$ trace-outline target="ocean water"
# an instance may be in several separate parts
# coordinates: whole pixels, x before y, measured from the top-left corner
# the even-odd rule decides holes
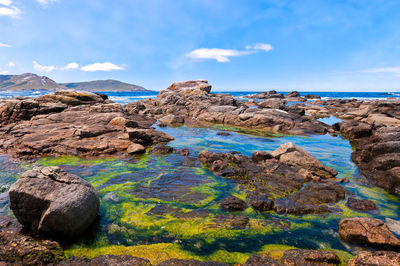
[[[303,97],[307,94],[312,94],[321,96],[322,99],[340,98],[345,99],[349,99],[353,98],[358,99],[365,99],[367,100],[391,98],[400,98],[400,92],[299,92]],[[156,98],[158,91],[134,92],[98,92],[108,95],[110,99],[118,103],[123,104],[149,98]],[[12,98],[17,96],[30,97],[38,97],[45,94],[50,92],[41,90],[39,91],[0,91],[0,98]],[[233,92],[225,91],[214,91],[211,93],[229,93],[240,100],[245,100],[249,99],[246,96],[255,94],[261,92],[251,91],[237,91]],[[285,94],[289,92],[277,92]]]
[[[399,197],[386,192],[382,189],[369,186],[364,183],[350,157],[353,150],[348,140],[328,135],[296,136],[261,134],[256,135],[216,126],[212,128],[192,128],[183,126],[177,127],[156,128],[176,138],[169,145],[175,148],[189,148],[191,156],[183,157],[176,154],[160,155],[148,153],[127,158],[107,157],[88,159],[69,156],[41,158],[32,163],[21,163],[12,159],[5,155],[0,155],[0,215],[13,215],[8,207],[7,189],[17,180],[19,174],[35,164],[46,166],[56,165],[87,180],[97,189],[101,200],[100,219],[85,236],[66,246],[66,255],[94,257],[103,254],[125,254],[149,258],[155,264],[170,258],[174,258],[223,261],[230,264],[243,263],[251,254],[265,252],[280,254],[281,250],[296,248],[335,250],[343,260],[358,252],[361,247],[342,242],[338,236],[338,221],[343,218],[359,216],[400,220],[398,209],[400,202]],[[220,210],[219,205],[222,199],[231,194],[244,199],[247,193],[230,179],[225,179],[215,175],[200,165],[196,160],[197,154],[203,150],[218,152],[236,151],[249,156],[255,151],[261,150],[269,152],[288,142],[292,142],[309,152],[326,165],[333,168],[339,173],[338,178],[348,177],[350,182],[342,184],[354,197],[372,200],[378,205],[379,211],[364,213],[352,211],[346,205],[346,199],[332,205],[338,212],[328,214],[295,216],[277,214],[273,211],[260,213],[249,208],[242,212],[228,214]],[[156,93],[114,93],[108,93],[110,98],[122,103],[156,96]],[[226,219],[235,219],[242,214],[249,217],[249,225],[242,229],[230,228]],[[380,95],[366,93],[363,98],[375,98]],[[229,136],[218,136],[219,131],[229,131]],[[245,93],[235,92],[236,97],[244,96]],[[12,93],[7,96],[20,95],[22,93]],[[32,93],[31,97],[41,95]],[[363,96],[353,94],[349,97]]]

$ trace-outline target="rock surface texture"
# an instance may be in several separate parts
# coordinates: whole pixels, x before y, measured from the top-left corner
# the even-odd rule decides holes
[[[126,112],[133,114],[148,114],[157,119],[163,124],[178,125],[184,123],[197,125],[218,124],[243,128],[256,129],[269,132],[276,132],[298,134],[306,134],[310,133],[323,134],[327,132],[327,126],[324,124],[304,115],[304,110],[300,110],[289,106],[285,106],[285,101],[279,99],[276,94],[271,94],[276,102],[260,104],[257,108],[251,108],[244,103],[236,100],[229,94],[211,94],[211,87],[206,80],[198,80],[196,81],[176,82],[166,89],[160,92],[156,99],[149,99],[125,105],[124,108]]]
[[[27,230],[41,234],[62,237],[74,237],[83,233],[93,222],[98,214],[99,206],[99,199],[96,190],[87,182],[75,175],[69,174],[57,167],[37,167],[22,174],[18,181],[12,185],[9,191],[10,203],[10,207],[18,220]]]
[[[244,266],[263,265],[326,265],[340,265],[341,263],[340,259],[335,253],[330,251],[314,250],[305,250],[296,249],[285,251],[281,259],[275,259],[271,258],[268,254],[259,254],[253,255],[243,264]]]
[[[400,250],[400,240],[391,232],[386,224],[382,221],[378,219],[370,218],[362,218],[357,217],[353,218],[342,219],[339,223],[339,234],[342,239],[346,241],[355,243],[359,244],[363,244],[379,249],[385,249]]]
[[[200,162],[217,175],[234,180],[242,186],[247,193],[246,201],[255,209],[261,211],[274,209],[280,213],[300,214],[317,213],[325,213],[334,211],[334,208],[329,207],[327,203],[335,203],[345,198],[346,191],[343,187],[332,180],[338,174],[335,170],[325,166],[322,163],[305,151],[291,143],[288,143],[283,145],[276,150],[269,154],[265,152],[255,152],[251,158],[234,152],[228,153],[214,153],[206,151],[202,151],[198,156]],[[242,202],[241,206],[245,206]],[[301,158],[294,158],[301,156]]]
[[[347,265],[350,266],[373,266],[400,265],[400,253],[395,252],[391,251],[378,251],[374,252],[362,251],[353,258],[352,259],[348,261]]]
[[[44,155],[66,155],[97,156],[102,155],[135,153],[132,147],[128,153],[127,149],[133,144],[139,144],[145,146],[153,145],[159,142],[168,142],[174,138],[150,127],[156,120],[138,115],[127,114],[120,105],[107,100],[107,96],[88,92],[61,91],[42,96],[36,99],[26,98],[4,99],[0,100],[0,146],[0,150],[16,157],[29,159]]]

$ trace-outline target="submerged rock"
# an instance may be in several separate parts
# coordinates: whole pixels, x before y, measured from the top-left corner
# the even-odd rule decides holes
[[[246,203],[242,200],[232,195],[230,195],[222,201],[221,205],[221,209],[223,210],[232,211],[243,211],[246,207]]]
[[[400,265],[400,253],[391,251],[380,251],[372,252],[366,251],[362,251],[355,256],[355,257],[348,261],[347,265],[350,266],[366,266],[364,265],[378,266],[383,265],[381,266],[392,265]]]
[[[37,167],[22,174],[18,181],[12,185],[9,191],[10,203],[10,207],[18,220],[26,229],[35,233],[43,234],[55,237],[74,237],[83,233],[94,221],[97,215],[100,205],[98,196],[96,191],[92,185],[75,175],[69,174],[57,167]]]
[[[158,266],[227,266],[229,265],[224,263],[213,261],[201,261],[193,260],[175,259],[171,259],[167,260],[156,265]]]
[[[365,212],[368,211],[376,210],[377,208],[376,204],[372,201],[370,200],[351,198],[353,197],[349,197],[347,203],[350,209],[354,209],[353,210]]]
[[[384,248],[390,249],[399,250],[400,246],[400,240],[392,233],[384,222],[378,219],[370,218],[364,218],[357,217],[353,218],[342,219],[339,223],[339,234],[342,239],[348,242],[353,242],[359,244],[365,244],[379,249]]]
[[[130,265],[139,266],[152,266],[149,260],[142,258],[135,257],[127,255],[101,255],[91,259],[85,257],[81,258],[72,256],[67,259],[56,264],[59,265],[74,265],[78,266],[82,265],[97,266],[116,266],[114,265],[123,266],[132,266]]]

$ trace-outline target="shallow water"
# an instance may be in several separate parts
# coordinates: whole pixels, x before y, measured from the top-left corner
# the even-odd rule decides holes
[[[86,160],[75,157],[43,158],[36,163],[44,166],[57,165],[72,173],[79,175],[97,188],[101,199],[100,219],[88,234],[74,244],[67,246],[67,254],[92,257],[101,254],[129,254],[139,256],[147,256],[154,263],[173,257],[217,260],[232,263],[244,262],[250,254],[267,250],[271,251],[290,248],[331,249],[340,250],[345,258],[355,248],[340,241],[337,234],[339,220],[345,217],[364,216],[399,219],[398,207],[400,202],[398,197],[389,194],[383,190],[362,185],[356,167],[350,159],[352,149],[347,140],[328,135],[307,137],[299,136],[286,136],[254,135],[231,131],[229,136],[216,135],[221,129],[177,127],[179,128],[157,128],[176,138],[168,144],[175,148],[189,148],[192,156],[184,157],[175,154],[163,155],[145,154],[127,159],[113,158],[105,158]],[[344,201],[335,204],[342,211],[333,214],[296,216],[288,215],[279,215],[273,212],[259,213],[250,208],[241,213],[230,215],[219,210],[219,202],[228,195],[232,194],[244,199],[246,195],[231,181],[214,175],[199,164],[195,159],[198,153],[204,149],[224,152],[233,150],[249,156],[256,150],[272,151],[286,142],[292,142],[309,152],[324,163],[339,172],[338,178],[349,177],[351,181],[343,186],[359,197],[373,200],[379,206],[379,213],[357,213],[347,208]],[[7,162],[6,157],[0,157],[0,185],[7,189],[17,176],[23,169],[13,163]],[[247,215],[250,219],[249,225],[243,230],[233,226],[231,222],[239,220],[242,214]],[[0,195],[0,215],[7,213],[7,199]]]

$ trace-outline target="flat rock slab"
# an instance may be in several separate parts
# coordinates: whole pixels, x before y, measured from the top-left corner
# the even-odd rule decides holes
[[[351,242],[359,244],[364,244],[378,249],[382,248],[386,249],[399,250],[400,246],[400,240],[391,232],[386,224],[382,221],[378,219],[370,218],[366,218],[356,217],[354,218],[342,219],[339,223],[339,234],[342,239],[348,242]]]

